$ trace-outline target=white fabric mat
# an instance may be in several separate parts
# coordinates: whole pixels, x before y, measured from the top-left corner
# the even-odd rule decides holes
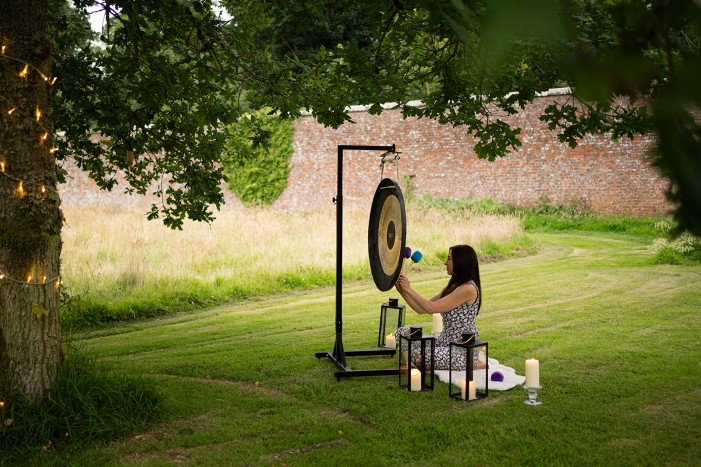
[[[498,360],[489,358],[489,368],[488,372],[489,382],[489,390],[495,390],[504,391],[525,383],[525,376],[517,375],[514,369],[500,364]],[[485,374],[484,370],[475,370],[473,373],[475,379],[476,389],[485,390]],[[464,379],[465,371],[453,371],[452,383],[460,388],[460,379]],[[439,377],[440,381],[447,383],[449,382],[449,370],[435,370],[435,374]],[[504,377],[504,381],[500,382],[491,380],[491,375],[495,372],[500,372]]]

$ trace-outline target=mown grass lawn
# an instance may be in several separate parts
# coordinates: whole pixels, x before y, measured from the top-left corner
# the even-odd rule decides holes
[[[490,356],[524,374],[524,360],[531,357],[541,360],[542,407],[524,406],[526,394],[522,387],[503,392],[491,391],[488,399],[468,404],[449,399],[447,384],[438,383],[434,392],[411,393],[400,390],[394,377],[334,379],[335,366],[327,359],[318,360],[313,353],[334,348],[334,288],[275,297],[74,335],[74,342],[113,367],[143,373],[156,382],[164,398],[163,421],[150,430],[104,444],[81,447],[78,439],[72,447],[43,454],[32,462],[81,465],[689,465],[701,464],[701,266],[654,266],[650,250],[638,239],[619,235],[576,233],[531,233],[542,249],[538,255],[482,265],[484,304],[477,322],[482,338],[490,342]],[[343,336],[346,350],[375,347],[380,304],[394,294],[379,292],[370,280],[345,286],[343,298]],[[416,290],[431,294],[447,281],[443,271],[413,269],[411,274]],[[354,368],[390,367],[395,362],[386,357],[357,357],[347,359]],[[430,318],[409,312],[407,323],[431,327]]]

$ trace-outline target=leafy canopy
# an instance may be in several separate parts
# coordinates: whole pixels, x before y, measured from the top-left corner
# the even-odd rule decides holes
[[[212,0],[115,0],[102,5],[112,13],[102,49],[84,45],[76,27],[55,27],[57,68],[63,84],[56,101],[57,126],[66,132],[66,148],[102,187],[113,188],[115,171],[125,169],[130,190],[143,194],[155,182],[164,201],[153,207],[151,218],[162,214],[166,223],[178,228],[185,216],[201,220],[212,219],[208,205],[221,205],[223,123],[235,121],[245,106],[270,107],[284,118],[295,118],[301,109],[309,110],[319,122],[336,128],[351,119],[346,107],[356,104],[369,105],[371,113],[381,113],[385,103],[394,102],[406,117],[431,118],[448,125],[461,126],[477,137],[476,155],[493,160],[520,147],[520,129],[507,124],[502,117],[515,114],[543,90],[566,85],[574,91],[569,102],[550,106],[541,117],[564,143],[574,146],[585,134],[609,134],[615,139],[653,132],[658,138],[655,163],[670,181],[669,198],[679,205],[675,214],[680,228],[701,234],[701,132],[696,111],[701,103],[701,32],[700,7],[691,0],[646,2],[638,0],[316,0],[281,2],[270,0],[222,0],[232,19],[224,22],[212,13]],[[87,135],[98,129],[107,139],[95,143]],[[101,2],[73,0],[78,9]],[[70,14],[62,14],[57,20],[70,22]]]
[[[383,103],[395,101],[405,116],[435,119],[445,124],[463,126],[479,140],[474,149],[479,157],[492,160],[520,147],[520,129],[507,124],[501,117],[514,114],[542,91],[558,86],[569,86],[573,92],[570,101],[548,107],[541,117],[564,143],[574,147],[585,134],[609,134],[615,139],[653,132],[659,137],[654,162],[671,182],[668,197],[678,205],[675,215],[680,228],[701,233],[701,136],[699,117],[701,70],[701,7],[693,1],[587,0],[480,1],[454,0],[354,1],[352,10],[345,2],[318,0],[303,3],[308,7],[280,6],[271,0],[227,1],[227,5],[241,28],[252,34],[263,24],[259,36],[270,40],[261,44],[261,56],[269,57],[270,84],[253,91],[255,103],[271,105],[285,115],[294,116],[300,107],[311,111],[320,122],[335,127],[350,119],[345,107],[354,104],[371,105],[371,112],[381,113]],[[344,39],[333,45],[324,41],[313,54],[308,51],[319,41],[298,36],[307,30],[288,26],[294,24],[331,26],[339,8],[355,14],[344,27],[360,24],[362,33],[342,35]],[[423,104],[420,108],[409,101],[420,97]],[[373,31],[373,39],[367,42],[364,32]]]
[[[236,97],[242,88],[244,70],[232,51],[239,49],[235,44],[242,39],[212,12],[211,1],[150,0],[105,2],[104,7],[111,14],[102,35],[102,46],[96,46],[85,40],[91,35],[83,8],[92,5],[93,1],[77,0],[73,3],[80,10],[66,9],[63,0],[54,0],[52,36],[56,61],[55,72],[61,79],[60,91],[54,100],[54,116],[57,129],[66,133],[60,153],[73,155],[78,165],[105,190],[115,188],[117,171],[124,171],[129,192],[144,194],[151,190],[163,201],[153,205],[149,217],[163,216],[166,225],[180,228],[185,217],[207,221],[212,219],[210,204],[219,207],[224,200],[220,185],[224,176],[220,161],[225,135],[222,127],[238,115]],[[93,133],[100,133],[104,139],[95,140]]]

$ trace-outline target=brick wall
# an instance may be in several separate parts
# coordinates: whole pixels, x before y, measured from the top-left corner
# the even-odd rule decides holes
[[[402,152],[398,168],[400,181],[405,175],[412,178],[412,194],[419,197],[427,193],[435,197],[492,197],[502,202],[522,206],[532,205],[542,196],[548,196],[552,202],[565,203],[575,200],[600,213],[641,216],[666,214],[670,208],[663,195],[667,183],[649,164],[647,153],[654,144],[652,136],[612,142],[608,137],[586,136],[574,150],[561,143],[537,117],[554,101],[562,102],[567,96],[557,92],[540,98],[518,115],[506,119],[522,128],[522,145],[517,152],[493,162],[478,159],[473,150],[475,141],[464,129],[440,125],[432,120],[411,118],[404,120],[398,110],[386,110],[378,117],[356,110],[351,115],[355,123],[347,123],[335,130],[321,126],[310,116],[303,116],[295,122],[294,152],[288,186],[273,206],[286,210],[306,210],[332,206],[332,200],[336,195],[337,145],[394,145]],[[363,151],[344,151],[344,206],[370,206],[375,189],[380,180],[379,152]],[[138,207],[144,208],[155,199],[124,195],[119,187],[114,193],[99,193],[95,184],[71,164],[66,164],[71,178],[61,189],[66,204]],[[227,207],[240,207],[241,203],[227,191]],[[396,179],[396,167],[385,167],[385,175]]]
[[[478,159],[473,150],[475,140],[464,129],[441,125],[431,120],[410,118],[405,121],[398,110],[386,110],[377,117],[363,111],[353,112],[351,116],[355,123],[346,123],[336,131],[317,124],[311,116],[305,116],[297,121],[289,185],[274,205],[288,209],[310,209],[330,203],[336,192],[337,145],[396,145],[397,150],[402,152],[399,164],[399,177],[411,176],[413,195],[454,198],[473,196],[478,198],[491,197],[503,202],[521,206],[533,205],[542,196],[548,196],[552,202],[567,203],[576,200],[599,213],[641,216],[666,214],[671,207],[665,200],[664,193],[667,183],[649,163],[648,154],[654,143],[653,137],[625,138],[616,143],[605,137],[586,136],[574,150],[561,143],[538,117],[553,101],[561,102],[568,97],[556,91],[547,96],[541,97],[519,114],[506,120],[522,128],[521,139],[523,144],[515,153],[492,162]],[[379,152],[365,151],[344,151],[343,180],[344,205],[370,205],[376,187],[380,180]],[[384,174],[396,179],[396,168],[386,166]]]

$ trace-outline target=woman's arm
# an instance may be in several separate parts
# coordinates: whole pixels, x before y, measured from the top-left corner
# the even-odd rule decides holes
[[[416,302],[410,294],[408,294],[406,289],[397,286],[398,291],[402,297],[411,308],[415,311],[420,314],[424,314],[425,313],[422,309],[420,305]]]
[[[443,313],[453,309],[464,303],[473,303],[477,297],[477,292],[476,287],[471,284],[464,284],[458,287],[452,292],[446,296],[441,298],[437,296],[427,299],[423,297],[412,288],[408,279],[406,276],[400,275],[396,285],[397,290],[411,308],[419,314],[426,314]]]

